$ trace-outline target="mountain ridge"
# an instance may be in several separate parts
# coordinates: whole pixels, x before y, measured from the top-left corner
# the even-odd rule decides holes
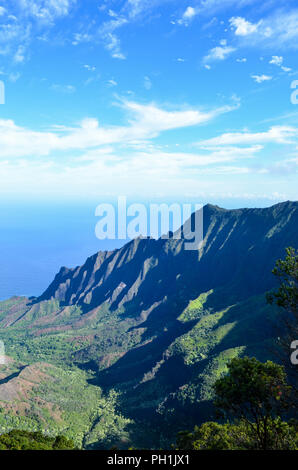
[[[161,239],[138,238],[129,242],[121,248],[111,251],[99,252],[89,257],[83,265],[72,268],[63,267],[45,292],[36,301],[55,299],[66,304],[82,304],[87,311],[89,304],[91,309],[101,304],[109,298],[109,290],[112,298],[129,302],[147,274],[167,259],[167,269],[171,264],[171,257],[178,261],[185,244],[185,240]],[[196,268],[202,265],[205,258],[210,259],[209,250],[214,257],[215,250],[225,250],[235,230],[241,231],[241,224],[246,224],[246,230],[238,234],[248,253],[256,248],[253,245],[254,236],[253,231],[259,230],[260,221],[265,227],[257,236],[267,238],[266,246],[273,245],[267,240],[274,239],[283,226],[289,226],[287,218],[297,217],[297,203],[288,201],[263,209],[236,209],[229,210],[210,205],[204,206],[204,239],[203,248],[198,251],[183,252],[184,263]],[[124,273],[126,265],[130,265],[130,271],[139,274],[134,278]],[[237,266],[239,270],[244,257],[242,253],[238,258]],[[284,236],[283,245],[291,242],[292,232],[290,237]],[[214,286],[211,282],[204,286],[204,290],[208,290]],[[281,251],[274,247],[276,258],[281,255]],[[180,274],[178,267],[176,267],[176,275]],[[293,227],[289,227],[290,231],[293,232]],[[250,244],[247,236],[251,237]],[[280,218],[276,224],[276,217]],[[201,275],[205,275],[206,268]],[[108,284],[109,289],[103,287]],[[214,242],[217,246],[214,250]]]
[[[210,402],[214,380],[225,371],[227,360],[246,354],[262,360],[272,359],[272,346],[276,333],[277,309],[267,304],[265,294],[277,284],[271,272],[276,260],[284,257],[286,246],[297,247],[298,203],[289,201],[263,209],[244,209],[228,210],[209,205],[204,208],[204,241],[200,250],[188,251],[184,249],[185,240],[139,238],[112,252],[99,252],[89,257],[83,265],[71,269],[63,267],[41,297],[32,299],[16,298],[0,303],[0,336],[5,342],[7,355],[19,365],[8,370],[3,382],[14,376],[21,367],[38,363],[42,371],[46,364],[54,364],[52,371],[58,382],[37,385],[32,397],[24,396],[22,403],[28,408],[20,425],[11,412],[14,398],[8,403],[0,401],[0,406],[6,415],[0,414],[0,426],[7,430],[6,417],[8,413],[10,422],[32,431],[36,397],[41,395],[48,410],[59,409],[47,421],[49,427],[54,430],[53,417],[58,413],[63,423],[65,435],[72,438],[81,434],[77,427],[82,417],[68,413],[69,404],[76,401],[67,382],[68,373],[78,382],[76,390],[96,396],[97,390],[116,406],[111,415],[119,424],[112,440],[104,432],[98,414],[86,398],[82,419],[87,432],[75,442],[88,448],[102,448],[110,445],[160,448],[170,444],[178,431],[213,418]],[[69,401],[66,406],[60,395],[66,386]],[[39,410],[34,421],[40,423],[40,413],[45,420],[45,413]],[[118,441],[120,435],[128,441],[128,445]],[[89,424],[90,414],[96,416]],[[3,396],[10,387],[6,384]],[[51,391],[47,400],[48,386]],[[80,407],[79,398],[75,408]],[[94,398],[94,407],[99,406]],[[59,379],[64,385],[59,387]]]

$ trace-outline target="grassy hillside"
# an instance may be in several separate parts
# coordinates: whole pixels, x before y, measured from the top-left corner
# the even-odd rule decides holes
[[[235,356],[249,353],[262,359],[269,356],[274,316],[263,295],[252,297],[244,301],[233,303],[233,297],[222,291],[211,290],[190,301],[186,308],[181,312],[174,325],[165,320],[158,330],[148,337],[140,319],[123,317],[123,310],[111,311],[108,305],[104,305],[87,318],[82,315],[79,308],[71,307],[67,310],[55,300],[42,302],[33,306],[27,299],[19,298],[0,303],[0,337],[5,343],[7,362],[0,369],[0,433],[13,429],[22,429],[30,431],[42,431],[51,436],[62,434],[73,440],[76,446],[90,448],[127,447],[132,444],[141,447],[167,445],[174,439],[175,433],[188,424],[201,421],[210,412],[211,386],[225,369],[227,360]],[[162,350],[155,351],[155,343],[163,344]],[[228,305],[223,305],[231,297]],[[268,342],[268,351],[264,346]]]

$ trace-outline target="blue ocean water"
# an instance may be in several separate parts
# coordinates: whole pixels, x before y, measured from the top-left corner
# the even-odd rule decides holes
[[[98,220],[95,216],[95,204],[85,205],[44,205],[36,203],[24,204],[2,204],[0,206],[0,301],[15,295],[37,296],[41,294],[47,287],[62,266],[72,267],[83,264],[87,257],[100,250],[113,249],[122,245],[124,241],[110,240],[98,240],[95,235],[95,227]]]

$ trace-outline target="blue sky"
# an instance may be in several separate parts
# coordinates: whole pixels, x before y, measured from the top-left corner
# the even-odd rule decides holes
[[[2,201],[75,202],[92,201],[97,203],[125,194],[133,200],[157,197],[163,200],[188,198],[196,202],[208,200],[224,206],[240,200],[246,205],[266,205],[288,199],[297,199],[297,184],[298,106],[291,103],[291,83],[297,79],[298,11],[294,1],[216,0],[185,1],[165,0],[0,0],[0,78],[5,86],[5,104],[0,106],[0,196]]]

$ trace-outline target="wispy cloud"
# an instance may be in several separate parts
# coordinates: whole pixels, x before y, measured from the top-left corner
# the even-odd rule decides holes
[[[41,22],[52,22],[56,19],[67,15],[72,7],[76,2],[76,0],[19,0],[18,3],[23,12],[24,16],[30,16]]]
[[[76,46],[82,43],[87,43],[91,41],[92,41],[93,37],[91,34],[85,33],[74,33],[73,36],[72,45]]]
[[[265,82],[263,81],[268,81],[272,80],[272,76],[267,75],[263,74],[261,75],[251,75],[251,76],[254,80],[255,82],[260,83]]]
[[[196,109],[191,109],[172,111],[166,110],[154,104],[142,104],[132,101],[122,100],[119,104],[128,117],[128,125],[111,127],[100,126],[97,119],[86,118],[75,128],[54,128],[47,132],[35,131],[18,126],[11,120],[0,120],[1,158],[11,157],[40,156],[45,156],[54,151],[82,150],[114,144],[151,139],[166,131],[203,124],[215,119],[218,115],[232,111],[238,105],[229,105],[204,112]],[[53,85],[52,90],[67,93],[72,93],[76,90],[71,86]]]
[[[25,47],[21,45],[20,45],[17,50],[14,56],[14,62],[19,63],[20,63],[24,62],[25,58]]]
[[[2,52],[11,57],[14,62],[18,64],[25,62],[27,51],[33,39],[41,38],[41,30],[45,31],[49,30],[54,26],[56,21],[63,18],[68,15],[75,4],[77,0],[11,0],[6,8],[0,6],[0,15],[2,22],[0,26],[0,48],[2,44]]]
[[[62,168],[54,160],[46,161],[37,160],[33,161],[23,159],[15,161],[4,160],[0,161],[0,168],[4,181],[0,188],[0,192],[7,189],[12,182],[22,188],[23,192],[37,193],[41,198],[44,193],[67,194],[72,196],[79,193],[91,195],[111,193],[111,188],[117,187],[117,191],[127,194],[143,192],[150,195],[166,191],[167,195],[172,194],[177,197],[177,189],[185,197],[185,190],[196,193],[204,189],[210,190],[210,181],[197,179],[201,176],[210,175],[214,178],[218,175],[238,175],[250,173],[252,170],[245,165],[245,161],[254,157],[259,150],[258,148],[229,148],[207,152],[195,152],[191,153],[171,151],[156,148],[148,149],[148,145],[146,150],[136,149],[124,158],[119,158],[113,148],[107,147],[86,152],[76,160],[72,159]],[[98,184],[98,175],[104,175],[99,186]]]
[[[111,80],[107,80],[109,81],[107,82],[109,86],[114,87],[118,85],[117,81],[113,79],[109,79]]]
[[[153,103],[145,104],[123,99],[117,102],[126,115],[126,124],[121,126],[102,126],[96,118],[86,118],[74,127],[54,126],[47,130],[39,131],[19,126],[12,120],[0,120],[0,135],[1,147],[0,172],[5,185],[1,185],[0,192],[8,188],[12,181],[24,191],[33,191],[41,195],[55,189],[57,193],[73,194],[73,190],[85,189],[89,195],[98,191],[98,174],[105,175],[100,187],[100,191],[108,191],[112,183],[117,186],[117,190],[130,191],[139,191],[143,188],[159,190],[169,185],[169,175],[173,179],[171,184],[183,183],[200,174],[206,174],[208,165],[214,166],[214,174],[223,174],[225,163],[251,158],[258,151],[258,147],[248,149],[232,147],[213,151],[181,152],[165,150],[167,146],[157,145],[153,140],[163,132],[206,124],[221,114],[229,112],[238,107],[238,103],[204,111],[193,108],[166,109]]]
[[[261,19],[257,23],[253,23],[242,17],[233,17],[229,20],[231,29],[234,31],[236,37],[241,41],[240,44],[247,46],[254,46],[267,48],[270,47],[274,47],[278,50],[285,49],[297,49],[298,45],[297,41],[298,37],[298,9],[291,9],[287,11],[282,9],[273,11],[275,12]]]
[[[90,64],[85,64],[83,67],[89,71],[91,72],[95,72],[96,71],[96,67],[94,66],[88,65]]]
[[[110,19],[104,22],[96,31],[95,36],[99,35],[100,38],[104,41],[106,49],[110,52],[113,58],[122,60],[126,59],[126,54],[122,49],[121,42],[118,31],[125,26],[142,21],[151,14],[152,10],[164,3],[171,3],[172,0],[125,0],[118,12],[110,9],[109,12]]]
[[[241,17],[232,17],[229,21],[230,24],[235,33],[236,36],[246,36],[256,32],[261,22],[256,23],[254,24],[248,21]]]
[[[292,69],[283,65],[284,59],[282,56],[277,56],[275,54],[269,62],[270,64],[275,65],[279,67],[285,72],[291,72]]]
[[[228,56],[236,50],[234,47],[226,45],[221,45],[211,49],[208,54],[204,57],[203,62],[207,63],[209,62],[225,60]]]
[[[279,66],[282,66],[283,62],[283,57],[281,56],[272,56],[272,58],[269,63],[272,64]]]
[[[116,59],[124,60],[126,59],[126,55],[121,51],[120,40],[116,35],[110,32],[109,32],[105,35],[106,45],[106,49],[110,51],[111,52],[111,56]]]
[[[225,145],[236,145],[259,144],[271,143],[286,144],[296,144],[297,139],[298,135],[298,129],[294,127],[288,126],[273,126],[268,130],[263,132],[259,132],[255,133],[245,132],[225,133],[217,137],[202,141],[198,143],[198,145],[209,148],[211,147]]]
[[[198,13],[198,10],[195,8],[191,6],[188,6],[181,16],[177,21],[178,24],[188,26],[189,24]]]

